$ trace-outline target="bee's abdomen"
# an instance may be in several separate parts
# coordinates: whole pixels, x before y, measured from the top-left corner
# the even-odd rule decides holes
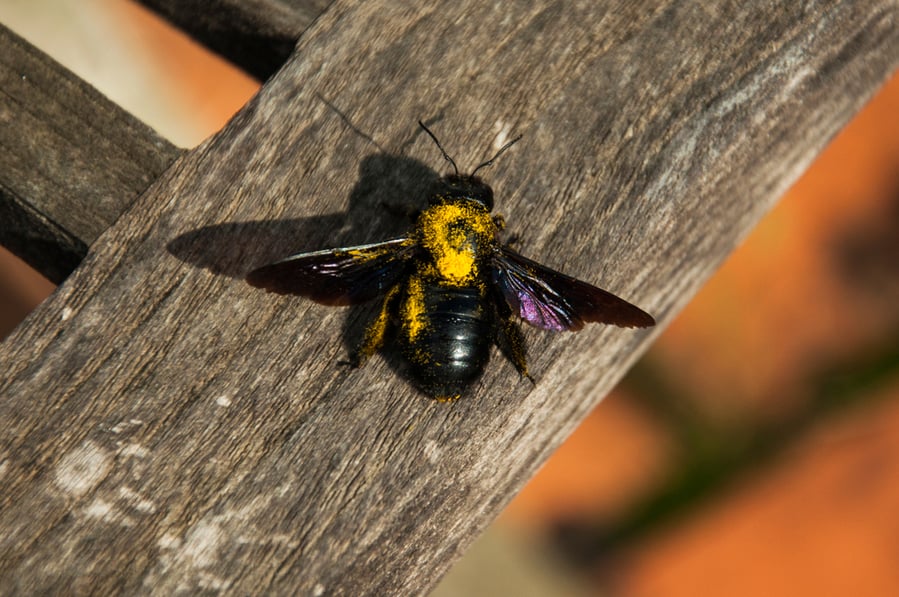
[[[439,399],[455,399],[480,376],[488,360],[491,341],[491,324],[485,301],[479,287],[446,287],[435,284],[424,283],[421,288],[423,314],[427,322],[415,335],[404,338],[406,356],[413,365],[412,373],[422,390]]]

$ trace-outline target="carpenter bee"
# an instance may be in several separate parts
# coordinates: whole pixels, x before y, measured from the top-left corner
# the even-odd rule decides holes
[[[452,174],[442,176],[408,236],[372,244],[298,254],[251,271],[246,278],[250,284],[276,293],[300,295],[326,305],[356,305],[383,295],[380,311],[367,329],[353,363],[359,367],[384,344],[388,328],[393,325],[402,354],[411,365],[412,380],[424,392],[439,400],[455,400],[480,377],[489,358],[491,343],[497,343],[513,363],[522,377],[532,380],[527,367],[524,338],[515,318],[550,331],[580,330],[587,321],[627,327],[647,327],[656,324],[652,316],[611,293],[548,268],[518,254],[497,238],[505,225],[502,216],[493,215],[493,190],[475,174],[490,165],[521,137],[515,138],[469,174],[461,174],[434,134],[421,121],[419,123],[454,169]]]

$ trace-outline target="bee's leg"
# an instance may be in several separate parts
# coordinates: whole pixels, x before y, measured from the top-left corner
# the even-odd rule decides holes
[[[379,349],[383,346],[385,337],[389,322],[392,302],[399,292],[400,285],[396,285],[389,290],[385,296],[380,310],[377,316],[367,328],[365,334],[362,344],[357,349],[352,361],[352,365],[358,368],[363,366],[368,359]]]
[[[535,382],[529,372],[526,360],[526,346],[524,336],[518,323],[510,316],[504,317],[497,317],[497,325],[496,336],[497,344],[501,350],[514,365],[522,378],[527,378],[533,385]]]

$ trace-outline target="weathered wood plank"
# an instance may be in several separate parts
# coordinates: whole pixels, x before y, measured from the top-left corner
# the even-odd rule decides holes
[[[517,380],[510,364],[497,359],[473,394],[452,405],[431,402],[412,391],[386,358],[354,372],[336,365],[346,352],[338,339],[346,312],[260,293],[235,278],[274,254],[388,237],[399,225],[380,203],[419,199],[438,154],[427,139],[415,134],[415,119],[441,117],[433,126],[460,164],[476,164],[514,131],[526,137],[486,174],[497,192],[497,204],[527,254],[617,292],[667,321],[897,64],[899,44],[895,1],[823,0],[796,5],[697,1],[568,5],[396,4],[337,2],[304,34],[293,58],[224,131],[177,162],[96,244],[81,268],[0,347],[0,416],[0,585],[24,592],[265,592],[283,594],[407,594],[424,592],[611,386],[650,339],[649,333],[596,327],[574,335],[528,334],[537,387]],[[378,153],[325,104],[325,99],[394,153]],[[352,312],[342,335],[358,338],[363,313]]]
[[[138,0],[143,4],[187,33],[213,51],[226,58],[259,80],[264,81],[286,61],[303,31],[325,10],[332,0]]]
[[[5,28],[0,26],[0,188],[0,242],[52,281],[59,283],[74,269],[87,252],[87,248],[162,171],[181,154],[179,150],[47,56]]]

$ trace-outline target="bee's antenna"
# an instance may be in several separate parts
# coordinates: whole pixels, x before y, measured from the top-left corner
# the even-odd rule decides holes
[[[449,156],[442,146],[439,141],[436,137],[425,125],[420,119],[419,124],[424,131],[430,136],[442,153],[443,157],[449,162],[450,162],[454,169],[455,175],[459,177],[459,171],[456,164],[453,159]]]
[[[498,157],[508,149],[522,138],[521,134],[507,143],[497,151],[497,152],[492,158],[476,167],[469,175],[474,176],[477,171],[482,168],[487,167],[493,164]]]

